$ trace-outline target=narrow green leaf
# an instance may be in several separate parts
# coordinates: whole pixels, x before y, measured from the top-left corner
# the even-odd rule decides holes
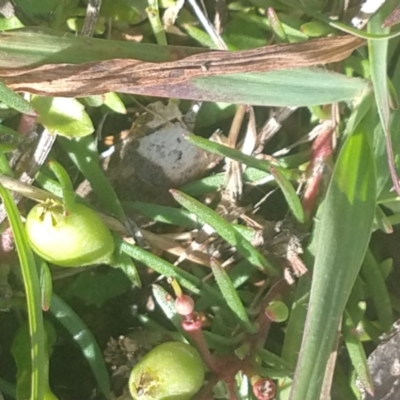
[[[62,193],[63,203],[66,210],[69,211],[72,209],[75,202],[75,194],[70,176],[62,165],[55,160],[51,160],[48,164],[49,168],[53,172],[60,183],[62,189]]]
[[[193,197],[197,197],[203,195],[203,194],[212,192],[219,189],[224,184],[226,177],[224,173],[219,174],[211,175],[190,183],[186,184],[179,189]],[[250,182],[261,181],[264,183],[273,182],[273,178],[270,174],[260,170],[253,168],[246,168],[246,169],[243,175],[244,182]]]
[[[142,284],[139,274],[135,265],[130,257],[126,254],[119,251],[115,251],[113,257],[112,263],[111,265],[112,267],[120,269],[126,276],[136,287],[141,288]]]
[[[111,389],[108,373],[101,350],[89,329],[75,312],[71,309],[69,305],[63,301],[60,297],[53,293],[50,311],[57,320],[70,334],[81,350],[89,365],[93,373],[99,388],[106,398],[109,398]]]
[[[246,330],[250,333],[254,333],[255,330],[250,321],[246,311],[234,286],[228,275],[221,265],[216,260],[212,258],[211,261],[211,266],[213,273],[215,279],[223,296],[226,301],[228,306],[233,312]]]
[[[29,330],[28,324],[24,323],[18,330],[15,335],[12,343],[11,352],[17,366],[17,380],[16,395],[17,399],[28,399],[30,392],[30,383],[32,371],[30,359],[31,347],[30,349]],[[45,358],[43,367],[45,372],[46,380],[44,383],[44,388],[43,400],[58,400],[52,391],[49,384],[49,360],[56,338],[56,333],[54,327],[50,322],[45,320],[44,328],[45,326]]]
[[[265,363],[272,367],[276,370],[285,373],[285,375],[290,377],[293,375],[293,371],[291,367],[285,360],[274,353],[266,349],[259,349],[258,354]]]
[[[382,40],[387,40],[396,37],[400,35],[400,32],[385,33],[379,34],[368,31],[369,32],[362,31],[349,26],[339,22],[330,21],[329,24],[333,27],[347,33],[363,38],[376,41],[378,46]],[[388,28],[385,32],[391,32]]]
[[[151,43],[138,43],[130,41],[112,40],[107,40],[76,35],[49,29],[42,26],[9,31],[0,35],[0,49],[2,56],[0,60],[0,68],[13,68],[52,63],[82,63],[117,58],[134,58],[145,61],[154,62],[170,61],[207,51],[207,49],[197,47],[181,46],[161,46]]]
[[[265,270],[272,275],[276,275],[279,273],[277,268],[267,261],[267,259],[246,239],[226,221],[219,215],[208,207],[180,191],[175,190],[171,190],[171,193],[176,201],[203,221],[209,225],[223,238],[231,245],[237,248],[238,252],[251,263]]]
[[[127,111],[125,106],[123,102],[117,94],[113,92],[109,92],[104,95],[104,105],[105,105],[113,111],[120,114],[127,114]]]
[[[290,400],[319,400],[325,372],[341,317],[365,255],[370,237],[376,203],[376,183],[375,168],[368,139],[363,132],[356,131],[346,141],[339,155],[323,207],[322,216],[318,232],[318,240],[309,305],[303,339],[295,374]]]
[[[134,259],[143,263],[161,275],[168,277],[174,278],[184,287],[196,294],[206,293],[209,296],[216,302],[221,305],[226,303],[221,297],[217,290],[206,284],[191,274],[176,266],[137,246],[132,245],[123,241],[119,241],[119,244],[121,251],[127,254]]]
[[[388,289],[378,263],[370,250],[368,250],[363,264],[361,270],[361,276],[364,281],[365,282],[372,297],[377,315],[384,331],[389,331],[392,325],[393,321],[392,307],[389,294]]]
[[[123,202],[124,210],[132,210],[137,212],[151,219],[151,220],[163,223],[177,225],[191,229],[198,228],[199,224],[197,220],[196,216],[184,210],[171,207],[154,204],[135,201],[131,201],[127,202]]]
[[[15,149],[19,143],[21,139],[21,135],[16,131],[4,125],[0,125],[0,151],[5,152],[9,152]]]
[[[252,156],[244,154],[240,151],[218,143],[209,140],[196,135],[190,134],[192,135],[185,136],[187,140],[194,145],[202,149],[221,156],[230,158],[237,161],[241,162],[250,167],[252,167],[266,172],[270,172],[271,163],[267,161],[263,160],[259,160]]]
[[[16,396],[16,389],[14,385],[8,382],[0,377],[0,390],[2,394],[7,395],[13,398],[17,397]]]
[[[39,257],[36,258],[39,265],[40,276],[41,296],[41,305],[43,311],[48,311],[50,308],[53,289],[52,278],[50,270],[47,262]]]
[[[264,106],[293,106],[297,107],[319,105],[350,100],[360,95],[368,86],[368,81],[356,78],[350,78],[337,73],[316,68],[302,69],[303,68],[273,71],[265,73],[232,74],[193,79],[188,83],[169,88],[169,95],[178,98],[192,98],[191,93],[201,92],[195,97],[212,101],[240,104],[248,104]]]
[[[30,337],[32,371],[31,382],[31,400],[43,399],[44,393],[44,389],[46,381],[45,360],[45,341],[42,312],[41,307],[41,295],[38,276],[34,257],[28,241],[24,227],[22,224],[19,212],[9,192],[0,184],[0,196],[2,197],[12,231],[20,263],[27,304],[28,318]]]
[[[160,13],[159,9],[158,0],[148,0],[148,7],[146,8],[146,12],[154,35],[158,44],[161,45],[167,45],[167,41],[165,31],[162,23],[160,17]]]
[[[38,120],[52,133],[70,138],[86,136],[94,132],[94,128],[90,118],[84,109],[84,106],[77,100],[73,98],[55,97],[49,97],[33,96],[31,102],[32,106],[38,114]]]
[[[284,175],[279,168],[276,168],[271,166],[270,169],[271,174],[274,176],[275,180],[279,186],[282,191],[285,198],[288,204],[289,208],[296,220],[300,223],[304,223],[305,219],[305,214],[300,199],[291,183]]]
[[[369,40],[368,44],[371,79],[373,84],[375,101],[379,116],[381,126],[378,125],[375,132],[374,145],[375,160],[377,166],[378,188],[379,195],[390,175],[393,185],[397,180],[394,170],[389,168],[389,175],[387,172],[393,157],[393,152],[398,151],[398,142],[400,115],[399,110],[396,111],[391,119],[390,110],[388,80],[388,57],[389,39],[379,41]],[[371,19],[368,25],[368,31],[375,33],[386,33],[390,30],[380,27],[391,6],[390,2],[387,2]],[[398,87],[399,79],[399,62],[397,62],[393,79],[395,87]]]
[[[7,105],[9,107],[24,114],[35,115],[35,112],[31,105],[21,96],[10,89],[0,81],[0,101]]]
[[[184,334],[184,332],[181,323],[181,316],[176,313],[175,307],[175,303],[173,298],[162,286],[154,284],[152,287],[152,291],[154,298],[168,319],[174,326],[177,331]]]
[[[374,391],[372,378],[369,372],[367,360],[363,346],[358,336],[356,327],[349,314],[345,312],[343,320],[343,324],[342,331],[345,343],[347,349],[353,366],[361,382],[369,394],[373,395]]]
[[[369,57],[371,72],[371,78],[373,83],[376,102],[381,121],[385,134],[388,134],[389,126],[390,109],[389,104],[389,93],[387,77],[387,62],[389,39],[378,41],[368,40]],[[384,17],[380,10],[371,20],[368,25],[368,32],[389,32],[389,29],[380,28],[384,18]]]
[[[125,213],[115,192],[109,181],[105,176],[101,168],[96,144],[94,142],[94,138],[88,136],[83,138],[78,138],[69,140],[61,137],[57,138],[66,151],[71,159],[90,183],[92,188],[99,198],[108,212],[112,213],[114,216],[122,221],[125,219]]]

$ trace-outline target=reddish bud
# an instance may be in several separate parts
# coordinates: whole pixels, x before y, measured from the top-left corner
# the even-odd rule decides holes
[[[175,299],[175,309],[178,314],[183,316],[187,316],[193,313],[194,307],[194,303],[193,299],[189,296],[183,294]]]
[[[258,377],[258,379],[253,382],[252,383],[253,389],[253,393],[258,400],[271,400],[275,397],[276,391],[276,385],[271,379]]]

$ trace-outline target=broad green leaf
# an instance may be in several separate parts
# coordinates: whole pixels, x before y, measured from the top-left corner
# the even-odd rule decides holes
[[[110,383],[108,373],[101,350],[98,345],[94,337],[89,329],[75,312],[71,309],[69,305],[63,301],[60,297],[53,293],[51,304],[50,312],[59,323],[68,331],[72,338],[78,345],[86,359],[93,373],[99,388],[106,398],[109,398],[110,392]],[[36,400],[40,397],[38,397],[33,400]]]
[[[108,268],[104,271],[98,271],[94,273],[91,271],[85,271],[81,273],[77,277],[68,287],[64,292],[63,295],[66,299],[75,298],[80,299],[85,305],[98,307],[99,308],[103,307],[105,303],[111,299],[124,293],[131,287],[131,284],[123,272],[112,268]]]
[[[71,138],[86,136],[94,132],[94,128],[90,118],[84,109],[84,106],[77,100],[72,98],[56,97],[49,97],[33,96],[31,102],[32,106],[38,114],[38,120],[52,133]]]
[[[220,236],[237,249],[239,253],[251,263],[258,267],[263,269],[272,275],[277,275],[278,271],[276,267],[269,262],[248,240],[235,229],[227,221],[210,208],[180,191],[175,190],[171,190],[171,193],[176,201],[203,221],[212,227]]]
[[[309,305],[303,339],[295,374],[290,400],[319,400],[325,372],[334,341],[345,306],[361,266],[369,242],[376,204],[376,179],[374,162],[368,140],[364,132],[356,131],[346,141],[339,155],[323,206],[322,217],[318,231],[318,241],[314,266]]]
[[[32,371],[31,382],[31,389],[30,400],[42,399],[44,395],[46,382],[45,357],[45,338],[41,305],[41,295],[37,270],[33,253],[28,244],[28,239],[18,210],[9,192],[0,184],[0,195],[2,198],[13,234],[21,269],[27,304],[28,318],[30,338],[31,360]]]

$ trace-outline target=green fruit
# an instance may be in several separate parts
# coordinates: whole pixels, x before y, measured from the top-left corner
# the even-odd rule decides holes
[[[76,203],[66,216],[62,205],[55,205],[39,204],[32,208],[27,217],[26,224],[26,230],[29,241],[32,248],[38,255],[49,262],[60,266],[71,267],[76,267],[94,264],[105,263],[109,261],[114,250],[114,242],[110,231],[103,222],[93,210],[83,205]]]
[[[190,400],[195,393],[199,390],[203,383],[204,379],[204,370],[201,358],[197,351],[191,346],[187,344],[179,342],[167,342],[156,347],[147,354],[132,370],[129,381],[129,389],[132,396],[135,400]]]
[[[266,314],[270,320],[271,320],[278,323],[287,320],[287,319],[289,315],[289,310],[285,303],[282,303],[284,302],[277,300],[275,300],[270,302],[266,310]]]

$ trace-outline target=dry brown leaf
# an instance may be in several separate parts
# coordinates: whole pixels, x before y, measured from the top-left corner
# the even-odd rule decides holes
[[[280,44],[248,50],[230,52],[226,51],[211,51],[190,56],[176,61],[159,63],[144,62],[136,59],[115,59],[77,64],[50,64],[39,66],[10,69],[4,68],[0,69],[0,79],[8,86],[17,91],[24,91],[43,95],[64,96],[84,96],[104,93],[113,91],[127,93],[155,95],[168,97],[174,85],[187,82],[194,78],[249,72],[265,72],[274,70],[307,67],[341,61],[349,55],[355,49],[363,44],[365,40],[349,35],[311,40],[306,42],[293,44]]]

